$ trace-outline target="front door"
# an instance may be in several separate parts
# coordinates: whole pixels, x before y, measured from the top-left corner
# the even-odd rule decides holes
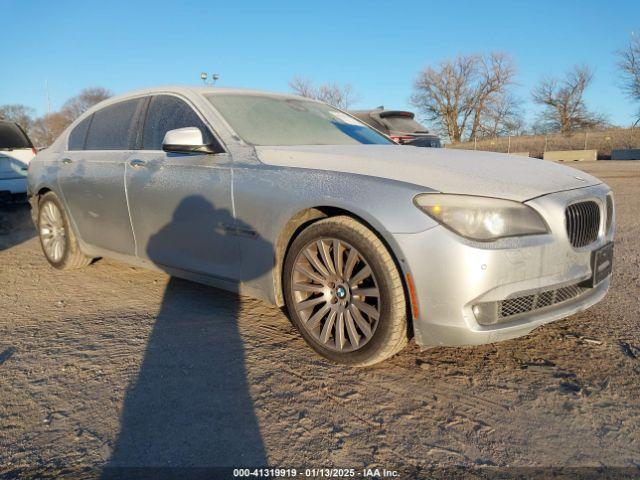
[[[139,257],[148,259],[159,267],[171,267],[238,282],[240,274],[239,248],[235,236],[235,222],[232,203],[232,172],[230,156],[226,153],[204,155],[169,153],[162,151],[162,141],[166,132],[175,128],[196,127],[202,131],[206,142],[215,142],[213,135],[197,113],[183,99],[170,95],[156,95],[150,100],[142,132],[141,149],[133,153],[126,163],[126,185],[131,218],[136,244],[136,253]]]

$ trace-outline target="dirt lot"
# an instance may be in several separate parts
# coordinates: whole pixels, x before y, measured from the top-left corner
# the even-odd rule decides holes
[[[99,475],[102,466],[153,466],[270,465],[280,467],[374,467],[412,470],[407,476],[453,476],[460,472],[439,467],[471,466],[526,467],[566,466],[581,467],[620,466],[640,469],[640,162],[599,162],[578,166],[599,176],[616,190],[618,223],[613,286],[607,298],[593,309],[540,328],[525,338],[473,348],[439,348],[421,351],[414,345],[375,369],[350,369],[330,364],[312,354],[280,310],[261,302],[107,260],[71,273],[55,271],[46,264],[24,206],[1,207],[0,221],[0,475],[79,473]]]

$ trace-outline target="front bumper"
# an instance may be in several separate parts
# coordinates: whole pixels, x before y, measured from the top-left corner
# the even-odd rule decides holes
[[[552,194],[525,202],[544,216],[550,228],[550,234],[504,239],[489,243],[474,242],[464,239],[441,226],[416,234],[394,234],[407,270],[413,280],[419,315],[414,320],[414,332],[417,343],[424,346],[467,345],[490,343],[525,335],[538,326],[567,316],[590,307],[604,297],[609,287],[610,277],[599,283],[596,287],[581,291],[579,295],[562,302],[515,316],[500,323],[489,325],[479,323],[473,310],[475,305],[501,301],[523,295],[571,287],[591,277],[591,252],[613,240],[613,230],[605,233],[605,196],[610,190],[605,184]],[[571,202],[589,199],[594,200],[601,205],[601,225],[597,240],[584,248],[574,248],[569,241],[565,225],[565,208]]]

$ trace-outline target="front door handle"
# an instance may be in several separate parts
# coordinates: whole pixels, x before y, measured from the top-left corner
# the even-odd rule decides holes
[[[129,162],[132,167],[134,168],[138,168],[142,167],[146,165],[146,162],[143,160],[138,159],[134,159]]]
[[[72,159],[68,158],[63,158],[62,161],[63,164],[70,164],[72,163]]]

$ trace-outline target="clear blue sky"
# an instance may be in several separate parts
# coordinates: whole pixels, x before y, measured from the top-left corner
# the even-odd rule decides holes
[[[529,103],[531,87],[544,75],[558,75],[577,63],[588,63],[595,71],[595,79],[586,96],[589,106],[607,114],[613,123],[628,125],[639,105],[631,104],[621,91],[613,53],[627,44],[632,30],[640,34],[640,1],[537,1],[426,1],[408,2],[336,0],[312,1],[150,1],[0,0],[3,46],[0,50],[0,104],[21,103],[34,107],[39,114],[46,111],[44,84],[47,79],[53,109],[58,109],[65,100],[86,86],[103,86],[117,93],[152,85],[200,83],[199,74],[204,70],[221,74],[219,85],[288,92],[288,81],[297,74],[319,81],[350,83],[362,99],[356,107],[411,108],[409,102],[413,82],[421,68],[460,53],[506,51],[515,58],[519,72],[516,93],[525,100],[526,117],[531,118],[536,108]]]

